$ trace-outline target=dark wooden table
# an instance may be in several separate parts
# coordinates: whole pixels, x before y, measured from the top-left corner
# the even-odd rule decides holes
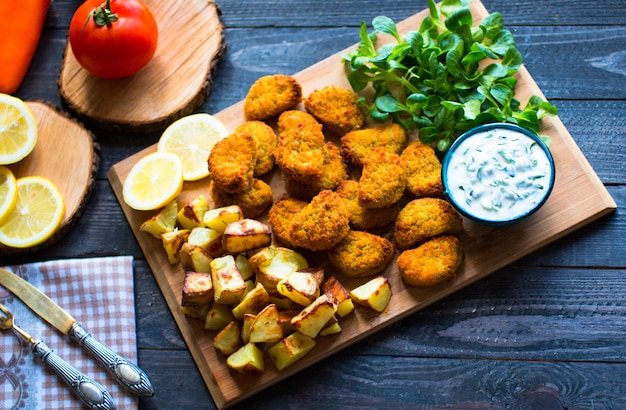
[[[626,408],[626,212],[626,47],[626,2],[619,0],[483,0],[488,10],[502,12],[506,26],[513,32],[528,69],[548,99],[560,109],[560,117],[619,206],[618,210],[406,319],[244,402],[240,408],[396,408],[400,407],[479,408]],[[357,42],[359,24],[383,13],[398,22],[426,7],[426,1],[404,0],[219,0],[228,50],[217,71],[212,92],[199,111],[215,113],[244,98],[250,84],[261,75],[277,73],[294,73]],[[156,141],[155,137],[106,138],[96,133],[101,149],[101,162],[96,186],[86,211],[72,231],[57,244],[44,252],[24,257],[0,259],[0,265],[61,258],[134,255],[139,361],[156,386],[156,397],[140,400],[140,409],[201,409],[215,407],[105,176],[112,165]],[[80,0],[52,0],[39,48],[25,81],[15,95],[27,100],[46,100],[60,107],[57,82],[69,21]]]

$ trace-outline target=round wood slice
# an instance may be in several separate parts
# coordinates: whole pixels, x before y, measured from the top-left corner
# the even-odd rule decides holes
[[[38,128],[38,139],[34,149],[27,157],[15,164],[9,165],[16,178],[28,176],[39,176],[47,178],[56,184],[64,199],[66,210],[61,225],[52,237],[42,244],[28,248],[11,248],[0,245],[0,256],[33,253],[48,247],[63,237],[76,222],[81,215],[94,188],[99,162],[99,147],[94,140],[92,133],[85,129],[82,125],[54,106],[46,102],[26,102],[37,122]]]
[[[74,56],[68,41],[65,48],[58,84],[60,95],[68,111],[80,118],[85,124],[106,131],[146,134],[161,131],[178,118],[190,114],[205,101],[212,85],[212,76],[226,49],[218,9],[212,0],[174,0],[170,1],[144,0],[156,19],[159,29],[157,50],[152,60],[144,69],[126,78],[111,80],[102,79],[91,74],[81,67]]]

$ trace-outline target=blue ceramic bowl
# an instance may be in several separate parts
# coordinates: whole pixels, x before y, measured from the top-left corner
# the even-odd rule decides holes
[[[479,126],[464,133],[451,145],[442,162],[442,179],[444,194],[450,203],[465,217],[479,224],[498,227],[511,225],[527,218],[538,210],[547,200],[553,188],[555,179],[555,167],[553,158],[547,146],[537,135],[517,125],[506,123],[493,123]]]

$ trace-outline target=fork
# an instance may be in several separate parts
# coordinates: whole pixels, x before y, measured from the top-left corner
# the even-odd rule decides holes
[[[29,334],[14,324],[14,319],[13,315],[9,309],[0,303],[0,329],[5,330],[12,330],[16,333],[25,341],[32,344],[32,351],[38,355],[57,375],[63,379],[82,402],[92,409],[97,410],[114,410],[116,407],[109,392],[99,384],[91,380],[85,375],[67,363],[40,339],[35,339]]]

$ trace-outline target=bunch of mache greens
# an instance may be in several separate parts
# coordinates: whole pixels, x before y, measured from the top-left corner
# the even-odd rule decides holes
[[[432,0],[428,0],[430,15],[423,19],[418,31],[411,31],[401,37],[393,20],[384,16],[374,18],[372,24],[374,31],[368,35],[366,23],[361,23],[359,46],[343,58],[349,62],[348,80],[356,92],[363,91],[370,83],[374,91],[373,103],[369,104],[363,96],[359,101],[368,111],[371,118],[379,123],[391,119],[408,130],[418,129],[421,142],[434,145],[440,153],[446,152],[454,140],[465,131],[484,123],[503,122],[513,123],[539,134],[540,121],[545,115],[557,115],[557,108],[537,96],[532,96],[525,107],[515,98],[516,74],[522,63],[522,58],[510,31],[503,29],[503,19],[501,13],[491,13],[475,28],[468,0],[443,0],[440,7]],[[375,44],[377,33],[391,35],[397,43],[386,44],[376,50]],[[539,135],[548,143],[549,137]]]

